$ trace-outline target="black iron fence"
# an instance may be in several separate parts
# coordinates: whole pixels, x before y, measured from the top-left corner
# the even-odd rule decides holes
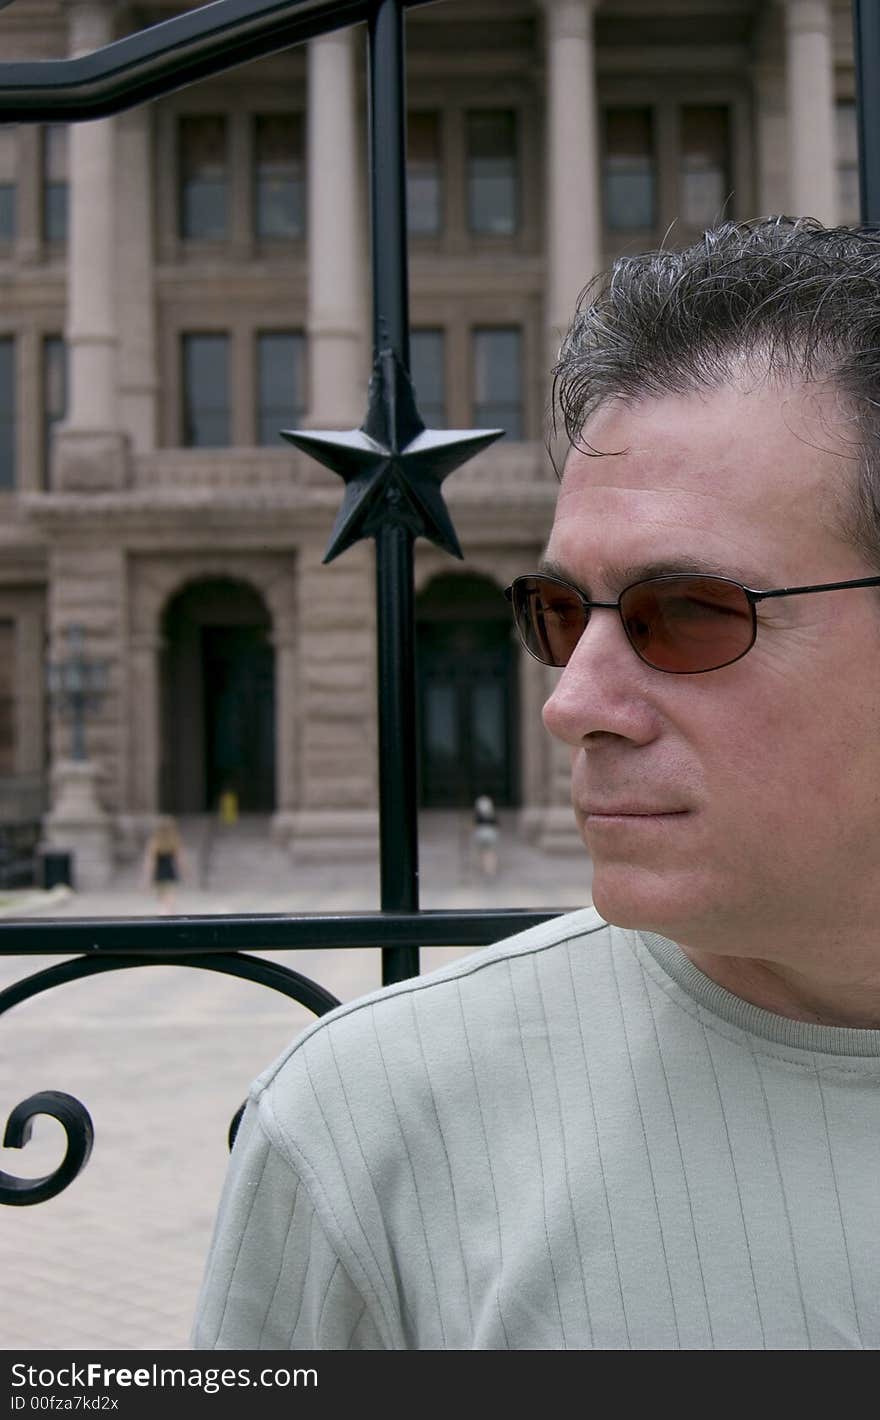
[[[419,910],[413,556],[414,538],[424,535],[456,557],[462,554],[440,490],[445,477],[504,431],[449,432],[425,430],[410,384],[405,178],[404,11],[427,0],[222,0],[160,24],[76,59],[0,64],[0,122],[80,121],[112,115],[250,59],[274,53],[358,21],[367,25],[374,360],[363,424],[344,436],[312,431],[286,431],[284,436],[342,476],[346,487],[325,563],[362,538],[374,538],[376,550],[381,911],[354,915],[208,916],[193,918],[10,921],[0,925],[0,954],[66,958],[0,991],[0,1012],[64,983],[105,972],[159,964],[201,968],[263,983],[321,1015],[339,1002],[319,984],[251,952],[314,948],[381,949],[383,984],[418,974],[420,946],[478,947],[555,915],[549,911],[444,912]],[[52,1197],[68,1186],[89,1159],[94,1130],[86,1107],[64,1091],[47,1090],[21,1101],[11,1110],[3,1139],[6,1148],[26,1145],[38,1114],[58,1118],[67,1135],[67,1154],[58,1169],[41,1179],[20,1179],[0,1171],[0,1203],[28,1206]]]
[[[501,434],[500,429],[451,434],[425,429],[410,385],[405,179],[405,100],[403,24],[406,10],[429,0],[221,0],[165,22],[82,57],[55,61],[0,63],[0,122],[76,122],[114,114],[231,67],[356,23],[367,24],[374,361],[363,424],[346,436],[289,430],[285,436],[342,476],[346,488],[325,561],[366,537],[376,545],[381,910],[377,913],[285,916],[253,915],[145,920],[14,921],[0,924],[0,955],[56,955],[66,959],[0,992],[0,1013],[60,984],[99,973],[159,964],[200,968],[261,982],[321,1015],[338,1003],[321,985],[251,952],[314,948],[381,949],[385,984],[419,973],[419,946],[477,947],[556,915],[547,909],[455,912],[419,911],[416,764],[413,551],[415,537],[425,536],[453,555],[462,555],[440,489],[445,476]],[[86,1107],[66,1093],[50,1090],[31,1096],[11,1109],[3,1141],[7,1148],[26,1144],[35,1116],[46,1113],[61,1121],[69,1140],[63,1163],[46,1178],[22,1180],[0,1172],[0,1202],[21,1206],[40,1202],[64,1190],[87,1162],[93,1128]],[[880,88],[871,82],[880,72],[880,7],[875,0],[853,0],[859,126],[862,221],[880,222]]]

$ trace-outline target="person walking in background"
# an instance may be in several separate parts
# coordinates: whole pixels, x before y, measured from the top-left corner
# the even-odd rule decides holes
[[[473,841],[476,849],[481,870],[485,877],[495,878],[498,866],[498,826],[497,815],[493,799],[488,794],[480,794],[474,803],[474,818]]]
[[[146,845],[143,868],[144,888],[152,886],[159,902],[159,910],[164,916],[172,911],[177,885],[185,870],[185,856],[177,824],[173,816],[160,819]]]

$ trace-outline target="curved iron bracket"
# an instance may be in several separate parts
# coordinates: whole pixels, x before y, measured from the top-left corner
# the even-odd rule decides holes
[[[339,1005],[339,1000],[317,983],[282,965],[243,953],[227,953],[222,952],[191,956],[173,954],[152,956],[109,954],[93,957],[76,957],[40,971],[0,991],[0,1015],[13,1006],[66,982],[109,971],[139,967],[168,965],[210,970],[254,981],[278,991],[320,1016]]]
[[[320,1016],[339,1005],[339,1000],[318,984],[291,969],[265,959],[237,953],[220,953],[196,957],[165,956],[155,957],[106,956],[97,958],[78,957],[43,970],[0,992],[0,1014],[23,1001],[69,981],[107,971],[154,965],[192,966],[252,980],[275,989]],[[4,1136],[4,1147],[22,1148],[31,1138],[33,1118],[43,1113],[60,1121],[67,1135],[67,1151],[61,1164],[53,1173],[37,1179],[23,1179],[0,1171],[0,1205],[25,1206],[40,1203],[60,1193],[77,1177],[89,1159],[94,1140],[94,1129],[88,1110],[71,1095],[49,1089],[33,1095],[15,1107],[9,1117]],[[231,1149],[245,1106],[241,1104],[229,1126],[228,1142]]]
[[[3,1141],[5,1147],[21,1148],[30,1141],[34,1119],[39,1115],[50,1115],[61,1123],[67,1136],[67,1150],[62,1163],[52,1173],[36,1179],[21,1179],[0,1170],[0,1203],[16,1206],[26,1206],[41,1203],[63,1191],[85,1166],[92,1150],[94,1135],[92,1120],[84,1106],[71,1095],[61,1092],[49,1090],[36,1093],[15,1107],[8,1119]]]

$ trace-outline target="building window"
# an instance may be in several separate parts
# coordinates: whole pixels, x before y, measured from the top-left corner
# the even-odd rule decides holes
[[[64,339],[59,336],[48,336],[43,340],[43,487],[50,487],[51,451],[53,435],[56,425],[66,417],[68,392],[67,349]]]
[[[441,429],[447,426],[445,375],[445,343],[444,332],[440,329],[416,329],[411,332],[410,351],[410,370],[419,412],[426,427]]]
[[[68,228],[68,127],[54,124],[44,127],[42,135],[43,192],[43,239],[49,243],[62,243],[66,241]]]
[[[507,110],[480,110],[468,113],[466,122],[467,144],[468,217],[470,230],[475,233],[508,236],[516,231],[518,219],[516,114]]]
[[[11,337],[2,337],[0,341],[0,490],[12,490],[15,486],[16,402],[15,359],[15,340]]]
[[[257,443],[266,446],[281,446],[280,430],[299,426],[306,408],[305,339],[301,333],[289,331],[274,331],[257,334]]]
[[[225,334],[188,334],[183,336],[182,364],[183,382],[183,445],[191,447],[224,447],[230,444],[230,423],[228,361],[229,340]]]
[[[680,184],[680,207],[683,222],[702,231],[732,214],[724,208],[730,196],[730,149],[728,108],[721,106],[683,106],[681,110]]]
[[[841,225],[858,225],[861,219],[860,204],[858,143],[856,105],[851,101],[841,101],[835,105],[838,220]]]
[[[228,144],[226,118],[221,115],[186,115],[179,118],[179,157],[180,191],[179,226],[181,238],[191,240],[219,241],[225,239],[227,230]]]
[[[637,230],[654,227],[656,218],[656,162],[654,154],[653,119],[651,110],[647,108],[612,108],[605,111],[603,166],[603,182],[606,223],[610,230]]]
[[[255,225],[258,239],[295,239],[303,236],[305,229],[305,185],[304,126],[301,114],[278,113],[255,116]]]
[[[16,223],[16,132],[15,127],[0,127],[0,243],[10,243],[15,239]]]
[[[519,440],[523,437],[522,382],[521,361],[521,331],[515,327],[477,328],[473,333],[474,402],[474,426],[478,428],[504,428],[508,439]]]
[[[408,115],[407,134],[407,199],[409,232],[413,235],[438,235],[442,228],[442,202],[440,116],[438,112],[415,112]]]

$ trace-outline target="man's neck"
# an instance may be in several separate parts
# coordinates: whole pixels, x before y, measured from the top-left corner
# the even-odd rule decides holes
[[[794,1020],[823,1025],[864,1029],[880,1029],[880,969],[868,980],[820,979],[813,975],[776,962],[722,955],[682,945],[681,949],[696,967],[717,984],[738,997],[762,1009]]]

